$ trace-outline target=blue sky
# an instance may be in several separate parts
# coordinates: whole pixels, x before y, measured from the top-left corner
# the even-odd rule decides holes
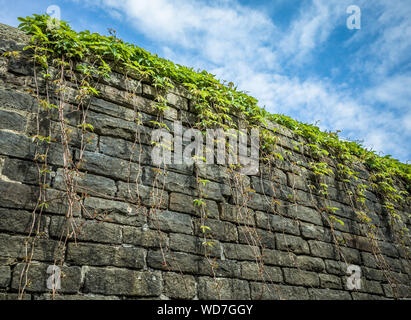
[[[1,0],[0,22],[17,26],[17,17],[46,12],[50,5],[57,5],[61,11],[61,18],[69,22],[75,30],[88,30],[105,34],[108,28],[113,28],[121,38],[178,63],[209,71],[219,78],[236,83],[240,89],[246,91],[259,100],[259,105],[274,113],[286,114],[304,122],[316,123],[324,130],[341,130],[343,137],[353,140],[360,140],[367,147],[383,154],[390,154],[404,162],[411,159],[411,0],[373,0],[275,0],[271,1],[249,0],[95,0],[37,1],[14,0],[12,4],[8,1]],[[361,29],[348,29],[346,22],[350,15],[346,9],[351,5],[357,5],[361,10]]]

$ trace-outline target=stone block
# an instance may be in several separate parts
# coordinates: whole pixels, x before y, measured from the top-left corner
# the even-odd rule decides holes
[[[93,293],[109,295],[119,295],[145,297],[156,297],[160,295],[162,290],[162,277],[160,272],[148,271],[144,272],[115,268],[101,268],[89,267],[85,276],[84,291],[87,293]]]

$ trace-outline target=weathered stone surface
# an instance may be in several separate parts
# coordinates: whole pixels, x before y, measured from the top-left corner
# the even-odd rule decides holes
[[[307,239],[313,239],[322,241],[327,242],[331,242],[333,241],[333,237],[332,232],[328,229],[327,229],[322,226],[315,225],[302,222],[300,226],[302,236]]]
[[[185,272],[194,274],[198,272],[198,264],[201,257],[185,253],[177,252],[165,252],[159,251],[149,251],[147,258],[147,265],[152,268],[157,269],[168,271]]]
[[[135,163],[131,163],[128,161],[104,155],[99,153],[89,152],[85,151],[82,160],[78,165],[81,169],[87,172],[105,177],[116,180],[131,181],[135,181],[141,174],[141,169],[139,165]]]
[[[168,297],[172,299],[192,299],[196,296],[197,292],[197,285],[196,281],[194,277],[189,275],[183,275],[176,273],[169,272],[163,273],[164,289],[164,294]]]
[[[116,184],[113,180],[103,177],[95,175],[89,174],[82,174],[81,176],[73,177],[76,184],[76,191],[79,192],[86,193],[90,195],[101,196],[114,196],[117,190]],[[64,175],[62,169],[58,169],[54,182],[53,187],[60,190],[65,190]]]
[[[145,266],[145,251],[144,249],[127,246],[112,246],[96,244],[80,243],[75,244],[71,243],[68,245],[67,256],[67,261],[72,264],[79,265],[102,266],[112,266],[140,269]]]
[[[283,268],[285,282],[289,284],[295,285],[310,286],[315,286],[315,287],[319,286],[319,278],[318,273],[310,272],[292,268]]]
[[[250,283],[251,291],[251,299],[254,300],[307,300],[311,297],[309,297],[307,289],[303,287],[295,286],[276,285],[264,283],[257,283],[253,282]]]
[[[79,300],[92,301],[98,300],[96,301],[107,300],[120,300],[120,298],[115,296],[107,296],[101,295],[91,294],[63,295],[56,294],[53,298],[51,294],[46,293],[39,296],[34,297],[34,300],[43,300],[64,301],[75,301]]]
[[[308,241],[312,255],[323,258],[329,258],[333,259],[338,257],[338,252],[336,247],[332,244],[313,240]]]
[[[157,248],[164,247],[168,246],[168,235],[158,230],[153,230],[148,228],[148,226],[144,226],[141,228],[127,227],[127,226],[123,228],[123,243],[130,244],[143,247],[152,248]]]
[[[220,219],[223,220],[241,224],[255,225],[255,214],[253,210],[239,206],[236,206],[225,203],[224,203],[220,205],[220,210],[221,214],[220,215]]]
[[[0,129],[8,129],[16,131],[23,132],[25,128],[26,124],[26,118],[23,116],[17,113],[9,111],[4,110],[0,110]]]
[[[220,257],[222,252],[221,251],[221,246],[219,242],[215,240],[208,240],[211,241],[210,245],[207,245],[204,238],[181,234],[173,233],[170,236],[170,249],[177,251],[181,251],[201,255],[207,254],[209,256],[216,257]]]
[[[36,165],[32,162],[20,160],[18,159],[6,158],[4,162],[3,168],[0,174],[10,179],[8,180],[21,182],[29,184],[39,184],[39,170]],[[51,178],[49,174],[46,174],[46,183],[50,183]],[[44,180],[44,175],[42,177]]]
[[[306,270],[318,272],[321,272],[325,270],[325,265],[322,259],[308,256],[297,256],[296,261],[296,263],[297,267]]]
[[[188,234],[192,234],[192,219],[190,215],[178,213],[178,212],[167,211],[151,210],[149,216],[149,224],[152,229],[159,229],[163,231],[174,232],[178,232]]]
[[[28,238],[24,236],[12,236],[4,234],[0,234],[0,253],[1,257],[18,259],[22,259],[27,256],[25,249],[25,242]],[[36,239],[32,259],[40,261],[54,261],[58,253],[58,242],[53,240],[45,239]],[[31,240],[29,243],[28,250],[32,249],[31,248]]]
[[[198,218],[194,220],[194,231],[195,235],[200,236],[204,235],[203,229],[200,227],[204,225],[210,228],[210,231],[205,230],[207,234],[211,234],[213,238],[222,241],[227,241],[234,242],[238,240],[238,233],[236,225],[228,222],[212,219],[207,219],[203,222]]]
[[[323,274],[319,274],[320,281],[320,285],[322,288],[339,289],[343,289],[343,287],[341,283],[342,280],[341,277],[333,276],[335,275]]]
[[[151,150],[148,146],[137,143],[135,143],[121,139],[114,138],[106,136],[101,136],[100,139],[99,148],[101,153],[112,157],[122,159],[128,162],[130,161],[136,162],[142,164],[152,164],[151,155]]]
[[[299,225],[298,221],[287,218],[280,215],[275,214],[271,214],[259,211],[257,211],[256,214],[257,226],[266,229],[271,230],[277,232],[283,232],[289,234],[296,235],[300,235]]]
[[[47,288],[47,281],[52,274],[47,272],[50,265],[47,264],[31,263],[30,267],[28,271],[28,279],[30,283],[27,287],[27,292],[47,292],[51,291]],[[61,269],[61,288],[58,292],[65,293],[75,293],[79,291],[81,283],[81,268],[73,266],[72,267],[63,266]],[[13,271],[13,275],[11,287],[16,290],[19,288],[21,271],[23,271],[24,264],[18,264]]]
[[[184,194],[178,193],[170,193],[170,210],[186,213],[192,214],[198,216],[201,214],[200,209],[194,205],[194,202],[197,198],[189,196]],[[205,210],[208,217],[213,219],[218,218],[219,214],[219,210],[216,202],[214,201],[205,199],[204,202],[206,206]]]
[[[199,274],[203,275],[207,275],[212,277],[216,276],[217,277],[240,278],[241,274],[241,269],[240,265],[237,261],[231,260],[225,260],[216,260],[204,257],[199,260]]]
[[[131,183],[130,184],[119,181],[117,184],[118,188],[117,196],[121,198],[125,199],[137,204],[140,203],[146,206],[155,208],[160,209],[164,209],[167,207],[169,198],[168,193],[162,189],[159,189],[154,187],[150,187],[143,185]]]
[[[239,242],[243,244],[251,244],[261,246],[259,247],[274,249],[276,248],[276,240],[274,232],[258,229],[253,227],[245,226],[239,226],[238,229],[239,238]]]
[[[58,239],[62,236],[64,237],[68,234],[71,235],[74,225],[74,230],[76,235],[76,239],[80,241],[87,241],[114,244],[121,244],[121,226],[114,224],[105,222],[101,222],[93,220],[84,220],[73,218],[68,219],[61,217],[52,217],[50,225],[50,235]]]
[[[321,289],[309,288],[308,291],[311,299],[316,300],[352,300],[350,293],[345,291],[326,289]]]
[[[250,299],[250,289],[247,281],[232,279],[216,278],[216,279],[205,277],[200,277],[198,284],[198,293],[199,299],[210,300],[246,300]]]
[[[283,281],[282,270],[278,267],[264,266],[255,262],[243,262],[239,265],[241,265],[241,278],[248,280],[263,281],[270,283],[274,282],[277,283]]]
[[[294,253],[290,252],[286,252],[273,250],[272,250],[267,249],[263,250],[263,259],[264,263],[271,265],[286,266],[296,266],[297,257]]]
[[[37,230],[39,221],[40,223],[39,232],[44,232],[46,225],[46,221],[45,217],[41,217],[40,222],[37,215],[33,225],[33,214],[29,212],[24,211],[20,211],[8,209],[0,209],[0,231],[6,231],[14,233],[21,233],[28,234],[33,226],[33,231],[34,230]]]
[[[33,210],[36,206],[38,195],[38,188],[16,183],[10,182],[6,182],[0,179],[0,206],[7,208],[24,209]]]
[[[256,257],[260,256],[260,251],[259,247],[239,244],[225,243],[224,245],[223,243],[224,256],[229,259],[236,260],[252,260],[250,261],[256,260]]]
[[[1,288],[5,288],[9,286],[10,285],[11,275],[11,270],[9,266],[0,266],[0,286]]]
[[[276,234],[277,249],[285,251],[289,250],[290,251],[297,254],[309,254],[310,250],[307,242],[299,237],[283,234]]]
[[[112,295],[139,296],[143,297],[154,296],[158,296],[161,294],[162,286],[162,277],[160,272],[143,272],[114,268],[100,268],[90,267],[87,271],[85,277],[84,289],[86,293],[94,293]]]
[[[17,157],[22,159],[33,160],[35,153],[35,144],[26,136],[22,134],[18,134],[0,129],[0,154],[6,155],[8,156]]]
[[[145,225],[147,221],[148,210],[144,207],[137,206],[119,201],[115,201],[99,198],[89,197],[84,200],[84,205],[86,212],[90,218],[96,216],[97,219],[107,221],[128,225],[135,226],[139,227]]]
[[[16,90],[8,90],[0,87],[0,108],[5,107],[10,109],[21,110],[29,112],[33,112],[37,110],[37,100],[32,96],[26,93],[20,92]]]
[[[300,220],[318,225],[322,226],[323,224],[321,216],[321,214],[317,211],[311,208],[302,206],[300,205],[291,207],[288,208],[288,214],[294,216]]]

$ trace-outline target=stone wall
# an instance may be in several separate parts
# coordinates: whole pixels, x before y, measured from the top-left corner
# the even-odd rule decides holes
[[[75,108],[75,89],[69,91],[65,115],[74,159],[84,158],[80,171],[87,173],[77,178],[76,191],[82,198],[73,208],[73,218],[68,222],[76,224],[76,237],[70,238],[65,249],[61,283],[56,299],[350,299],[378,299],[393,298],[393,293],[383,270],[378,267],[364,224],[358,220],[342,182],[332,176],[327,178],[329,204],[340,209],[334,215],[345,224],[335,223],[331,229],[326,214],[319,209],[324,200],[310,191],[309,185],[316,183],[307,163],[314,160],[295,146],[305,141],[284,127],[270,123],[270,128],[278,136],[278,151],[284,156],[271,169],[261,164],[259,176],[242,176],[247,196],[247,211],[235,204],[239,186],[231,183],[233,176],[226,167],[217,165],[170,165],[165,176],[152,164],[150,137],[156,115],[153,108],[155,89],[149,84],[114,73],[111,78],[98,86],[101,94],[90,102],[87,120],[95,129],[86,135],[87,143],[84,152],[80,151],[81,137],[79,127],[82,113]],[[26,253],[24,244],[33,221],[33,210],[39,207],[39,170],[33,156],[39,151],[30,137],[50,130],[56,139],[49,144],[40,144],[40,148],[48,148],[49,173],[46,178],[48,203],[42,209],[41,219],[28,275],[29,282],[24,299],[50,299],[47,268],[54,263],[59,253],[59,242],[67,231],[67,197],[63,171],[64,163],[62,146],[59,142],[59,124],[57,111],[39,113],[32,63],[26,55],[13,58],[0,57],[0,299],[17,299]],[[366,203],[377,226],[382,255],[391,269],[389,278],[398,280],[397,288],[402,298],[410,295],[410,262],[404,258],[404,250],[395,245],[380,198],[368,190]],[[179,87],[166,94],[170,107],[164,114],[164,122],[172,129],[175,121],[182,121],[187,128],[196,120],[189,94]],[[0,25],[0,53],[22,49],[27,42],[27,37],[11,27]],[[361,290],[347,290],[347,264],[359,265],[361,269]],[[208,214],[205,224],[193,202],[201,196],[205,199]],[[203,243],[203,224],[210,227],[215,247],[207,249]],[[410,206],[398,211],[409,224]],[[364,168],[358,168],[365,185],[369,172]],[[197,183],[197,177],[210,180],[205,187]],[[136,123],[136,111],[143,123]],[[44,92],[44,83],[40,82],[40,92]],[[335,163],[329,158],[329,165],[335,168]],[[130,100],[130,87],[135,94]]]

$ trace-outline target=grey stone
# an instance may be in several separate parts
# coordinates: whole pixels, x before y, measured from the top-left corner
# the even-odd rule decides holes
[[[39,170],[35,163],[27,161],[17,160],[19,159],[6,158],[4,162],[3,169],[1,173],[2,175],[7,177],[10,181],[16,181],[29,184],[39,184]],[[43,180],[46,175],[46,183],[50,184],[51,179],[50,174],[41,175]]]
[[[340,275],[345,275],[348,266],[345,262],[332,260],[325,260],[326,271],[331,274]]]
[[[309,288],[308,291],[312,300],[352,300],[351,296],[349,292],[336,290],[326,289],[321,289]]]
[[[10,285],[11,275],[11,270],[9,266],[0,266],[0,286],[1,288],[5,288],[9,286]]]
[[[261,281],[266,281],[269,283],[276,282],[274,283],[279,283],[283,281],[282,271],[279,267],[265,266],[261,264],[257,264],[256,262],[241,262],[241,278],[248,280]]]
[[[320,282],[320,284],[322,288],[339,289],[343,289],[341,282],[341,277],[333,276],[335,275],[323,274],[319,274]]]
[[[353,292],[351,293],[353,300],[368,300],[366,301],[373,300],[387,300],[387,298],[381,296],[365,293],[357,292]]]
[[[308,286],[313,286],[318,287],[319,285],[319,278],[318,273],[310,272],[292,268],[283,268],[285,282],[289,284],[295,285]]]
[[[141,228],[137,228],[125,226],[123,229],[123,243],[150,248],[158,248],[162,247],[163,248],[168,246],[168,235],[158,230],[153,230],[145,227]]]
[[[0,234],[0,248],[1,256],[9,258],[22,259],[27,256],[25,249],[25,242],[28,238],[25,236],[12,236],[4,234]],[[54,261],[59,253],[58,246],[58,242],[53,240],[40,238],[36,240],[33,250],[33,260],[44,261]],[[32,238],[28,243],[28,251],[33,247],[31,245],[33,240]]]
[[[330,243],[327,243],[314,240],[310,240],[308,241],[310,248],[311,252],[313,256],[324,258],[328,258],[333,259],[338,258],[338,252],[336,246]]]
[[[221,247],[219,242],[215,240],[207,240],[211,241],[210,246],[204,243],[205,239],[189,235],[172,233],[170,236],[170,249],[177,251],[181,251],[201,255],[205,255],[213,257],[221,257]]]
[[[34,233],[38,230],[40,232],[44,232],[46,225],[46,219],[43,215],[40,219],[37,214],[33,224],[33,214],[30,212],[13,210],[9,209],[0,209],[0,230],[14,233],[18,233],[29,234],[32,228]]]
[[[99,146],[100,152],[106,155],[110,156],[114,158],[119,158],[127,161],[127,162],[131,161],[136,162],[142,164],[151,164],[151,151],[150,147],[137,143],[135,144],[131,142],[121,139],[114,138],[106,136],[101,136]]]
[[[322,219],[320,213],[314,209],[308,207],[302,206],[291,206],[293,207],[289,207],[288,212],[289,210],[289,214],[293,214],[294,216],[300,220],[314,224],[321,226],[323,225]]]
[[[165,252],[160,250],[158,251],[149,251],[147,257],[147,265],[152,268],[162,270],[168,271],[183,272],[194,274],[198,273],[198,264],[201,257],[185,253],[177,252]]]
[[[162,189],[159,189],[154,187],[150,187],[143,185],[131,183],[130,184],[119,181],[117,184],[118,188],[117,196],[124,199],[128,200],[136,204],[142,204],[149,207],[160,209],[164,209],[167,207],[169,198],[168,193]]]
[[[9,90],[0,88],[0,107],[6,107],[12,109],[21,110],[29,112],[33,112],[37,110],[37,99],[29,94],[20,92],[16,90]]]
[[[141,125],[138,125],[134,122],[112,117],[102,114],[88,111],[87,116],[87,123],[91,124],[94,128],[94,132],[99,135],[106,136],[123,139],[133,142],[140,142],[146,144],[150,144],[150,136],[149,129]]]
[[[196,218],[194,222],[194,231],[195,235],[202,237],[204,233],[208,235],[212,235],[213,239],[223,241],[234,242],[238,240],[238,234],[237,227],[233,224],[228,222],[212,219],[207,219],[204,221],[200,221],[202,219]],[[209,230],[203,229],[202,227],[203,225],[211,229]]]
[[[274,233],[270,231],[263,230],[252,227],[246,226],[239,226],[238,229],[239,238],[239,242],[243,244],[251,244],[266,248],[275,249],[276,247],[276,238]]]
[[[251,299],[254,300],[307,300],[311,297],[309,297],[307,289],[303,287],[293,286],[278,285],[265,283],[257,283],[253,282],[250,284],[251,290]]]
[[[33,187],[17,183],[7,182],[0,180],[0,206],[7,208],[24,209],[33,210],[37,204],[38,194],[38,187]]]
[[[286,266],[296,266],[297,257],[294,253],[290,252],[277,251],[275,250],[264,249],[262,254],[264,263],[271,265]]]
[[[204,300],[250,300],[250,289],[247,281],[235,279],[216,278],[216,279],[205,277],[200,277],[198,281],[198,293],[199,299]]]
[[[231,222],[250,225],[255,225],[255,214],[253,210],[244,207],[231,205],[226,203],[224,203],[220,205],[221,210],[221,214],[220,216],[221,220],[229,221]]]
[[[18,134],[8,131],[4,131],[0,129],[0,154],[6,155],[8,156],[17,157],[22,159],[33,160],[35,153],[35,144],[26,136],[22,134]]]
[[[96,219],[113,222],[121,224],[135,226],[139,227],[144,225],[147,221],[148,210],[144,207],[125,203],[123,202],[91,197],[87,197],[84,201],[84,208],[89,217],[92,217],[96,216]]]
[[[160,272],[142,272],[108,267],[110,268],[100,268],[90,267],[87,271],[85,276],[84,291],[87,293],[95,293],[109,295],[140,296],[140,297],[159,296],[162,290],[162,278]]]
[[[296,261],[296,263],[297,267],[306,270],[312,271],[321,272],[325,270],[325,265],[322,259],[308,256],[297,256]]]
[[[240,278],[241,274],[241,268],[238,262],[233,260],[217,260],[204,257],[199,261],[199,269],[198,273],[202,275],[214,276],[219,277],[236,278]]]
[[[179,212],[192,214],[198,216],[201,214],[200,209],[194,205],[194,201],[198,198],[179,193],[170,193],[170,210]],[[210,218],[218,218],[219,214],[219,210],[216,202],[211,200],[204,199],[206,215]]]
[[[47,288],[47,281],[50,277],[51,273],[46,272],[50,265],[47,264],[31,263],[27,275],[29,281],[29,285],[27,287],[27,292],[48,292],[51,290]],[[81,268],[73,266],[72,267],[62,266],[61,269],[61,289],[57,291],[64,293],[76,293],[80,290],[81,280]],[[10,286],[15,290],[19,288],[20,282],[20,277],[23,270],[24,264],[20,262],[13,271],[12,285]],[[24,281],[22,284],[24,285]]]
[[[160,188],[164,187],[165,190],[172,192],[177,192],[196,196],[198,193],[197,188],[197,184],[194,177],[185,175],[170,171],[166,171],[151,167],[144,167],[143,170],[142,180],[144,185],[154,186],[156,183]]]
[[[302,222],[300,226],[302,236],[307,239],[313,239],[322,241],[327,242],[331,242],[333,241],[333,237],[332,232],[328,229],[327,229],[322,226],[315,225]]]
[[[0,110],[0,129],[8,129],[16,131],[23,132],[25,128],[26,124],[26,118],[19,114],[14,112],[2,110]]]
[[[73,178],[74,182],[76,185],[76,191],[79,192],[86,193],[90,195],[101,196],[114,196],[117,190],[116,184],[113,180],[103,177],[90,174],[80,174],[82,175]],[[64,179],[63,169],[58,169],[55,179],[53,184],[56,189],[62,190],[66,190]]]
[[[67,256],[67,261],[73,264],[78,265],[103,266],[109,266],[124,267],[136,269],[142,269],[145,265],[145,249],[121,246],[112,246],[96,244],[80,243],[75,244],[71,243],[68,245]]]
[[[87,241],[114,244],[121,244],[121,226],[106,222],[102,222],[91,220],[83,220],[74,218],[52,217],[50,225],[50,235],[59,239],[61,236],[65,237],[68,235],[70,239],[74,240],[73,230],[75,233],[76,239],[80,241]]]
[[[83,153],[82,160],[78,162],[78,166],[80,169],[90,173],[110,178],[116,180],[131,181],[135,181],[142,175],[141,168],[138,164],[112,157],[108,156],[99,153],[87,152],[87,151]]]
[[[252,261],[257,260],[255,259],[261,255],[259,247],[239,244],[225,243],[223,246],[224,254],[226,258],[234,260],[248,260]]]
[[[168,297],[172,299],[183,299],[185,300],[192,299],[196,296],[197,292],[197,284],[195,279],[193,276],[187,275],[177,274],[179,273],[166,272],[168,273],[163,273],[164,289],[164,294]]]
[[[151,210],[149,216],[149,224],[151,228],[155,229],[159,229],[163,231],[184,233],[185,234],[192,234],[193,230],[192,229],[192,223],[191,216],[186,214],[176,213],[178,212],[167,211]]]
[[[310,254],[310,250],[307,242],[299,237],[283,234],[278,234],[277,232],[276,237],[277,249],[287,251],[285,250],[290,251],[297,254]]]

